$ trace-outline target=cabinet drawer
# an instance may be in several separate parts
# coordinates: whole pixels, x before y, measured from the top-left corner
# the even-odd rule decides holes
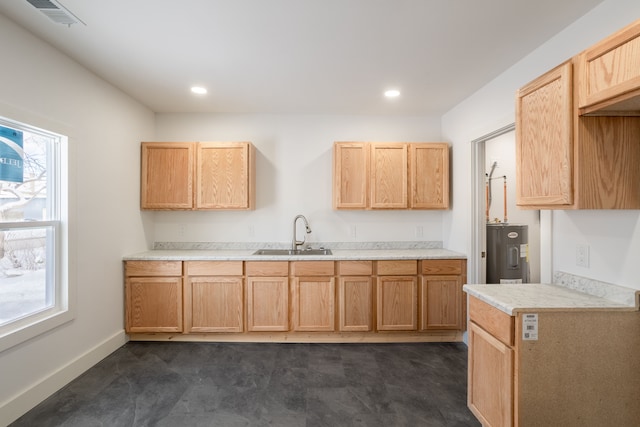
[[[372,275],[373,267],[373,261],[338,261],[337,264],[338,271],[338,275],[345,276],[361,276]]]
[[[291,272],[292,276],[333,276],[335,273],[334,261],[296,261],[291,263]]]
[[[386,261],[377,261],[377,275],[416,275],[418,270],[416,265],[418,264],[417,260],[390,260]]]
[[[469,312],[470,320],[482,327],[485,330],[505,344],[510,346],[514,346],[514,326],[515,322],[513,317],[470,295],[469,300]]]
[[[241,275],[243,274],[243,261],[185,261],[185,275],[190,276],[200,276]]]
[[[265,277],[270,276],[288,276],[288,261],[251,261],[245,263],[245,270],[247,276],[261,276]]]
[[[182,276],[182,261],[125,261],[125,272],[126,276],[150,277],[157,276]]]
[[[440,259],[436,260],[425,260],[421,261],[421,274],[430,275],[434,274],[439,275],[459,275],[463,274],[463,270],[464,260],[450,259]]]

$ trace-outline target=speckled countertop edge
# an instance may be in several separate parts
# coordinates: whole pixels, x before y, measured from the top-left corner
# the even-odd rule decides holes
[[[640,307],[640,291],[603,282],[592,283],[591,279],[556,271],[554,278],[559,283],[549,284],[468,284],[463,287],[465,292],[499,309],[509,315],[527,311],[562,311],[615,310],[638,311]]]
[[[467,259],[464,254],[444,249],[349,249],[332,249],[332,255],[252,255],[256,250],[153,250],[127,255],[122,258],[126,261],[135,260],[176,260],[180,261],[201,260],[234,261],[279,261],[318,260],[332,261],[347,260],[400,260],[423,259]]]

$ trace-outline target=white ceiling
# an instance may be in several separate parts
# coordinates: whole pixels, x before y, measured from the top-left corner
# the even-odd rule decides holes
[[[177,0],[59,0],[84,23],[70,26],[56,24],[24,0],[1,0],[0,13],[42,38],[111,83],[157,112],[224,112],[357,114],[442,114],[470,95],[568,25],[603,1],[601,0]],[[188,91],[193,84],[204,85],[210,92],[205,96],[196,97]],[[384,99],[382,92],[388,88],[398,88],[403,94],[392,101]]]

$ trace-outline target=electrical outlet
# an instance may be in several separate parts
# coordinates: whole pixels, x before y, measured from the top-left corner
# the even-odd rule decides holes
[[[356,238],[357,236],[357,232],[356,225],[351,225],[349,228],[349,234],[351,238]]]
[[[423,238],[424,234],[423,226],[416,226],[415,231],[415,237],[418,238]]]
[[[180,238],[184,238],[186,233],[186,228],[187,228],[186,224],[179,224],[178,229],[178,234]]]
[[[582,267],[588,268],[589,266],[589,245],[579,244],[576,247],[576,265]]]
[[[253,225],[249,225],[248,228],[248,233],[249,237],[255,237],[255,229]]]

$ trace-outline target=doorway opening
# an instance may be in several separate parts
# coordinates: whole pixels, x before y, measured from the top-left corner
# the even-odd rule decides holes
[[[472,252],[469,264],[470,283],[487,283],[487,224],[523,225],[528,231],[527,245],[521,248],[522,252],[518,254],[528,266],[527,282],[538,283],[549,280],[551,273],[550,247],[551,217],[548,211],[521,209],[516,207],[515,154],[515,124],[511,124],[472,141],[472,193],[474,208],[472,218]]]

